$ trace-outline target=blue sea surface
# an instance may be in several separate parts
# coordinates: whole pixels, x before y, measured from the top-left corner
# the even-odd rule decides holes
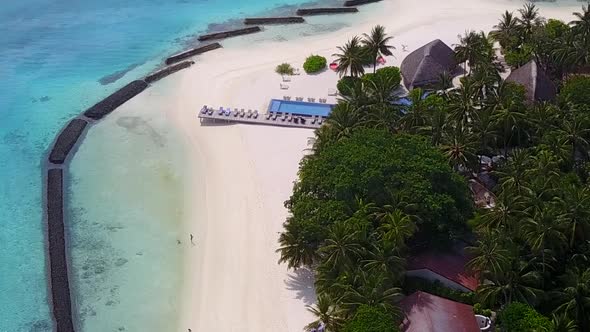
[[[274,10],[285,11],[304,1],[286,0],[22,0],[1,2],[0,11],[0,254],[0,332],[53,331],[47,278],[46,231],[42,210],[44,156],[56,134],[68,120],[125,84],[148,73],[161,65],[163,58],[186,47],[198,33],[223,28],[235,23],[235,18]],[[171,163],[157,164],[158,158],[179,155],[168,142],[173,136],[162,118],[154,123],[130,119],[121,126],[127,131],[118,133],[117,150],[100,142],[110,134],[98,126],[90,130],[87,138],[95,149],[82,147],[74,160],[67,183],[68,204],[66,225],[69,241],[72,288],[77,324],[83,331],[163,331],[161,326],[136,323],[149,315],[167,323],[175,313],[176,279],[165,282],[163,277],[180,270],[181,253],[174,254],[182,207],[176,205],[182,190],[178,176],[184,175]],[[140,179],[156,175],[154,182],[160,188],[146,188]],[[100,325],[117,311],[111,326]],[[151,268],[141,259],[148,255]],[[116,175],[126,177],[124,184]],[[136,164],[142,158],[149,162]]]

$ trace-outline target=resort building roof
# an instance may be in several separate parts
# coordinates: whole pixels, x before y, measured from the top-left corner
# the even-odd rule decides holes
[[[453,71],[456,66],[455,54],[452,49],[439,39],[437,39],[412,52],[403,60],[400,69],[404,80],[404,84],[408,90],[418,87],[439,82],[439,75],[445,71],[449,72]]]
[[[526,97],[528,101],[546,101],[553,100],[556,95],[556,88],[552,81],[538,65],[533,59],[527,63],[511,72],[511,73],[506,79],[506,81],[520,84],[524,86],[526,90]]]
[[[401,327],[401,330],[405,332],[422,332],[426,331],[435,332],[479,332],[480,329],[475,317],[472,306],[456,302],[441,297],[418,291],[400,301],[400,306],[404,316]]]
[[[463,249],[450,252],[441,252],[429,251],[416,255],[411,256],[408,260],[408,265],[406,275],[412,277],[418,277],[432,281],[439,281],[448,287],[464,291],[473,291],[477,288],[478,284],[477,274],[468,270],[465,266],[470,258],[465,254]]]

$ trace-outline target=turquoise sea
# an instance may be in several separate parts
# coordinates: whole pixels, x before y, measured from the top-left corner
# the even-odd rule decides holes
[[[23,0],[3,2],[0,10],[0,208],[0,332],[53,331],[48,294],[44,220],[42,214],[43,162],[46,151],[58,131],[69,119],[125,84],[157,68],[166,56],[187,47],[200,32],[232,25],[238,17],[275,11],[288,11],[304,1],[290,0]],[[67,228],[72,294],[78,331],[181,331],[175,324],[179,304],[183,251],[177,240],[186,241],[186,234],[181,234],[183,178],[188,173],[183,169],[182,148],[165,118],[157,114],[137,114],[109,119],[91,129],[71,165],[67,180]]]

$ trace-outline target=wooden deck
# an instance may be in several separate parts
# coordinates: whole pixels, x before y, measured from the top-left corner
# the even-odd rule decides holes
[[[216,109],[205,106],[199,111],[198,117],[203,124],[203,122],[238,123],[264,125],[287,127],[317,129],[325,121],[325,117],[317,116],[310,116],[294,115],[289,113],[273,112],[261,113],[256,110],[234,109],[235,110],[223,109]]]

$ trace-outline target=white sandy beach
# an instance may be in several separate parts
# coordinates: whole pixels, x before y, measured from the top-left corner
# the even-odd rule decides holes
[[[262,33],[223,41],[224,48],[198,57],[194,66],[158,83],[136,99],[141,103],[160,103],[185,137],[194,175],[187,186],[185,201],[187,208],[187,232],[194,234],[196,244],[190,251],[186,265],[181,331],[226,332],[262,332],[279,331],[300,332],[313,318],[304,305],[314,303],[313,281],[306,271],[288,271],[285,265],[278,265],[277,240],[287,213],[282,203],[290,196],[300,160],[308,146],[307,141],[313,134],[312,130],[242,125],[201,126],[196,114],[203,105],[265,110],[271,98],[281,98],[285,95],[306,97],[325,98],[329,88],[335,88],[338,76],[330,71],[311,76],[304,73],[293,77],[289,90],[279,90],[280,76],[274,73],[275,66],[285,61],[298,66],[312,53],[326,56],[329,62],[336,48],[352,36],[367,32],[376,24],[384,24],[388,33],[394,36],[395,57],[387,57],[388,65],[398,65],[408,53],[402,52],[402,43],[410,51],[438,37],[449,45],[457,43],[457,35],[468,29],[489,31],[506,9],[515,10],[522,5],[522,1],[490,0],[416,0],[412,1],[386,0],[381,3],[362,7],[354,26],[323,34],[292,38],[306,27],[273,27]],[[554,4],[540,4],[542,16],[562,18],[569,22],[571,12],[580,8],[582,3],[562,1],[558,7]],[[327,20],[347,20],[346,16],[309,18],[311,23]],[[159,96],[158,90],[166,87],[166,96]]]

